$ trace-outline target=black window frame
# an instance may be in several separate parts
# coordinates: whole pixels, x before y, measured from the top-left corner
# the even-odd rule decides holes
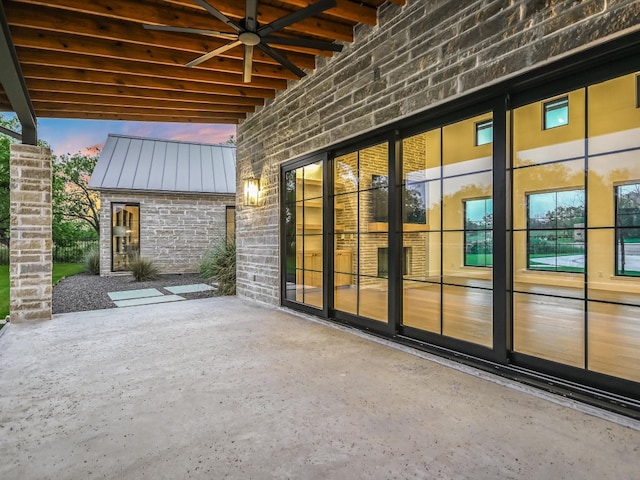
[[[475,123],[475,146],[479,146],[488,145],[493,143],[493,118],[488,120],[480,121]],[[491,128],[491,140],[486,142],[480,143],[479,136],[480,132]]]
[[[543,103],[542,114],[543,112],[543,130],[549,130],[562,127],[569,125],[569,97],[570,96],[566,95],[561,97],[553,99]],[[547,114],[556,110],[560,110],[562,108],[566,108],[567,112],[567,118],[566,123],[559,125],[549,125],[548,122]],[[559,105],[562,103],[564,105]]]
[[[586,271],[584,265],[581,270],[571,270],[576,267],[559,268],[557,263],[558,253],[558,236],[557,232],[569,230],[576,231],[582,230],[584,236],[586,233],[586,223],[584,220],[582,228],[576,227],[562,228],[554,227],[556,228],[531,227],[531,219],[532,221],[530,206],[532,196],[537,195],[556,194],[555,207],[558,208],[557,194],[561,192],[582,192],[585,203],[586,201],[586,192],[585,188],[580,188],[576,189],[559,189],[555,190],[526,192],[526,219],[527,223],[526,232],[526,266],[527,270],[554,273],[567,273],[584,275]],[[556,232],[554,242],[555,242],[554,255],[556,259],[556,263],[554,269],[537,267],[531,265],[531,232]],[[582,256],[586,258],[586,245],[583,241],[583,251]],[[583,219],[586,220],[585,212],[583,210]]]
[[[620,225],[620,219],[621,215],[619,209],[619,203],[620,197],[618,192],[621,187],[637,186],[639,193],[640,191],[640,180],[638,180],[633,183],[627,183],[616,185],[614,185],[615,230],[614,247],[614,258],[615,256],[614,273],[615,276],[630,278],[636,278],[640,277],[640,271],[631,271],[635,273],[625,273],[624,262],[624,246],[622,249],[623,259],[620,258],[620,254],[621,250],[619,248],[621,236],[621,233],[630,230],[636,229],[640,231],[640,211],[632,216],[637,217],[637,223],[634,222],[633,225],[627,226]],[[623,266],[621,271],[619,266],[622,262]]]

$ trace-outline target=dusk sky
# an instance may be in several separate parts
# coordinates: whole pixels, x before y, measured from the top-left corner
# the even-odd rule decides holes
[[[50,145],[55,155],[72,154],[79,152],[88,153],[95,151],[95,147],[102,147],[109,133],[155,138],[198,142],[203,143],[225,143],[231,135],[236,135],[236,125],[200,124],[190,124],[146,122],[54,119],[46,118],[38,118],[38,137]],[[5,113],[5,118],[9,117]]]

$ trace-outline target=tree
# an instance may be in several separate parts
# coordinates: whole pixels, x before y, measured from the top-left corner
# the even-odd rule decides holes
[[[4,244],[8,246],[9,242],[10,210],[10,147],[12,143],[16,143],[14,139],[4,134],[0,134],[0,244]],[[17,118],[7,120],[0,114],[0,126],[16,131],[19,126]]]
[[[67,154],[54,159],[53,166],[53,230],[54,241],[82,235],[99,235],[100,229],[100,221],[99,196],[97,192],[89,189],[88,182],[97,162],[99,152],[92,156],[79,154],[71,155]]]

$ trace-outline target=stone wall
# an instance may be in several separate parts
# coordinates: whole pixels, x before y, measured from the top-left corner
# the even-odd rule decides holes
[[[101,262],[101,275],[112,275],[111,268],[111,203],[138,203],[140,207],[140,256],[154,261],[163,273],[188,273],[197,272],[199,263],[204,253],[212,246],[225,238],[226,226],[226,206],[235,206],[235,195],[222,195],[131,192],[101,191],[101,225],[100,240]]]
[[[12,322],[19,322],[51,319],[52,313],[52,208],[51,204],[52,174],[51,153],[49,149],[35,146],[13,144],[11,148],[10,166],[10,317]]]
[[[261,178],[261,206],[240,208],[237,216],[238,260],[238,292],[240,296],[271,304],[279,304],[279,166],[284,162],[343,141],[415,113],[432,109],[450,100],[514,75],[533,69],[565,54],[600,42],[617,34],[639,30],[640,2],[629,0],[502,0],[428,1],[408,0],[406,6],[385,5],[380,9],[378,26],[358,26],[355,30],[355,41],[332,58],[318,58],[316,70],[300,81],[290,82],[289,88],[239,125],[237,157],[239,192],[242,180],[252,174]]]

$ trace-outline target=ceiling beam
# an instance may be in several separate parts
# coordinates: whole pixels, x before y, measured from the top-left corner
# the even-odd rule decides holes
[[[163,101],[192,102],[190,103],[207,104],[261,106],[265,101],[261,98],[254,98],[204,93],[183,92],[161,89],[152,89],[136,87],[127,87],[111,85],[89,84],[52,80],[29,79],[27,84],[33,100],[49,101],[57,94],[90,95],[109,97],[116,97],[124,99],[153,99]]]
[[[337,6],[325,12],[325,15],[331,16],[357,23],[362,23],[373,26],[377,24],[377,13],[376,9],[359,3],[355,3],[349,0],[337,0]],[[286,4],[301,8],[304,8],[316,2],[318,0],[281,0]]]
[[[189,111],[230,112],[247,113],[255,111],[255,107],[250,105],[235,105],[199,102],[186,102],[182,101],[110,96],[104,96],[92,94],[77,94],[42,92],[32,92],[32,99],[35,110],[51,105],[63,110],[68,106],[77,109],[77,105],[87,105],[91,107],[112,106],[119,106],[124,109],[133,107],[182,110]]]
[[[22,126],[22,134],[14,133],[13,137],[20,136],[20,140],[25,144],[33,145],[37,145],[37,118],[32,104],[29,97],[29,93],[25,82],[12,40],[10,31],[7,22],[2,2],[0,4],[0,82],[7,97]]]
[[[196,111],[192,110],[176,109],[152,107],[127,106],[119,105],[110,106],[106,105],[93,105],[55,104],[47,103],[41,104],[38,102],[34,101],[34,107],[37,113],[49,111],[85,113],[106,114],[124,114],[156,116],[168,116],[193,119],[201,117],[209,118],[212,117],[219,117],[231,119],[242,119],[246,117],[246,112],[239,112],[217,111],[215,109]]]
[[[54,22],[50,20],[60,14],[60,10],[46,7],[40,7],[36,9],[25,4],[10,2],[6,8],[8,21],[15,39],[17,33],[15,27],[22,27],[41,30],[63,34],[75,35],[119,42],[126,42],[142,45],[168,48],[191,53],[195,57],[219,47],[228,42],[217,38],[191,34],[186,34],[148,30],[142,28],[141,24],[122,20],[118,20],[69,11],[65,12],[64,21]],[[331,56],[333,52],[314,50],[312,54],[306,53],[299,53],[300,47],[279,46],[279,50],[287,50],[286,56],[295,64],[303,68],[315,68],[315,54]],[[279,65],[274,59],[259,51],[255,51],[255,62]],[[242,60],[244,55],[240,49],[232,49],[221,54],[222,57],[231,58]],[[37,42],[37,37],[32,40]]]
[[[157,122],[184,123],[188,123],[199,124],[203,123],[212,124],[239,124],[239,119],[235,117],[230,117],[222,115],[200,116],[173,116],[162,112],[155,114],[144,114],[137,112],[129,113],[125,112],[111,113],[75,112],[69,112],[53,110],[40,110],[38,113],[41,118],[64,118],[75,119],[98,120],[144,121]]]
[[[26,64],[23,68],[23,72],[28,85],[34,79],[47,81],[52,80],[83,84],[79,92],[91,93],[94,84],[122,87],[137,87],[165,91],[187,92],[202,94],[216,94],[236,96],[246,98],[275,98],[275,89],[257,88],[250,84],[245,84],[234,86],[204,82],[179,79],[172,79],[125,73],[102,72],[75,68],[57,67],[40,68],[37,64],[30,65]]]
[[[181,66],[170,66],[149,64],[146,69],[141,69],[138,61],[122,60],[61,52],[54,55],[44,54],[39,50],[21,47],[16,49],[22,65],[35,65],[40,68],[47,67],[65,67],[102,72],[121,73],[126,74],[133,71],[142,76],[180,80],[187,76],[190,80],[208,83],[217,83],[234,86],[244,85],[242,74],[215,71],[196,68],[188,70],[188,75],[185,74],[185,68]],[[256,76],[252,81],[251,85],[282,90],[286,89],[287,83],[285,79],[261,77]]]
[[[148,0],[139,0],[135,2],[127,0],[12,0],[30,5],[47,6],[74,12],[80,12],[143,23],[158,24],[217,30],[222,31],[229,31],[228,26],[203,10],[190,0],[177,2],[153,2]],[[349,42],[353,41],[353,30],[352,26],[329,21],[318,17],[312,17],[287,27],[286,31],[317,36],[323,39],[334,40],[336,39]],[[239,20],[244,17],[244,3],[236,0],[217,0],[216,7],[223,13],[233,19]],[[261,5],[259,11],[259,17],[262,24],[268,23],[285,16],[292,11],[265,5]],[[166,3],[166,7],[161,4]]]
[[[86,55],[88,60],[91,55],[110,59],[131,61],[154,65],[164,65],[185,68],[186,64],[201,54],[194,54],[179,52],[166,48],[150,47],[122,42],[113,41],[73,35],[66,35],[54,32],[42,32],[22,27],[12,27],[13,40],[17,51],[21,52],[23,48],[42,50],[54,52],[64,52],[73,54]],[[217,56],[197,66],[199,70],[233,73],[243,73],[243,61]],[[262,63],[253,63],[252,76],[285,79],[299,79],[296,75],[280,65],[270,65]],[[182,73],[190,76],[191,68]]]

